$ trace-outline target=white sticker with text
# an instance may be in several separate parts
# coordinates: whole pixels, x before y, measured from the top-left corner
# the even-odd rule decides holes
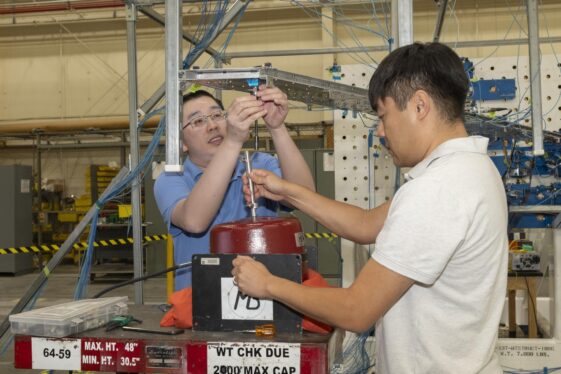
[[[81,369],[81,343],[80,339],[74,339],[66,340],[47,338],[40,338],[32,337],[32,369],[42,369],[63,370],[68,371]]]
[[[246,342],[242,343],[218,342],[207,342],[207,373],[212,374],[300,374],[300,345],[293,343],[256,343]]]

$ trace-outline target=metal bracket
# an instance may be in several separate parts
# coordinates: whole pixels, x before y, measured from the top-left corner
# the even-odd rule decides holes
[[[218,89],[235,90],[245,92],[253,92],[247,80],[257,79],[265,83],[278,87],[285,92],[290,100],[304,102],[309,108],[314,105],[337,109],[374,114],[368,100],[368,91],[365,89],[279,70],[269,67],[257,67],[252,68],[206,69],[184,70],[179,71],[179,77],[182,87],[188,82]]]

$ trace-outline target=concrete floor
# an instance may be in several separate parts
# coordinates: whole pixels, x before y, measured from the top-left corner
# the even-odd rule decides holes
[[[51,275],[40,297],[36,303],[36,308],[49,306],[72,301],[75,286],[79,269],[77,265],[64,263],[58,266]],[[2,322],[36,278],[39,271],[16,276],[0,274],[0,320]],[[89,298],[104,289],[124,280],[132,278],[132,264],[126,264],[104,264],[96,268],[97,273],[94,281],[90,283],[87,294]],[[144,282],[144,304],[166,304],[166,277],[161,277],[148,280]],[[14,374],[41,373],[41,370],[18,370],[13,367],[14,354],[13,349],[13,344],[10,344],[8,350],[0,356],[0,374]],[[130,285],[109,292],[105,296],[129,296],[129,303],[134,303],[134,286]],[[55,371],[55,373],[69,373],[66,371]],[[112,273],[103,273],[107,271],[115,271]]]

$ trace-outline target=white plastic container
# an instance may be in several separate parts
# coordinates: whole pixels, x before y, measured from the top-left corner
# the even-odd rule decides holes
[[[102,326],[116,316],[127,314],[128,310],[127,302],[129,297],[124,296],[122,297],[113,297],[94,299],[85,299],[38,309],[11,315],[9,317],[12,333],[24,335],[48,337],[64,337]]]

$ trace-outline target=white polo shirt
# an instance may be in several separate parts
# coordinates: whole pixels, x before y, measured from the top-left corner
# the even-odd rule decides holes
[[[379,235],[372,258],[382,265],[415,281],[413,285],[376,325],[377,347],[376,373],[414,373],[502,373],[495,351],[499,325],[506,291],[508,251],[506,198],[500,175],[487,154],[488,139],[481,137],[467,137],[449,140],[439,146],[425,159],[409,171],[406,182],[396,193],[383,228]]]

